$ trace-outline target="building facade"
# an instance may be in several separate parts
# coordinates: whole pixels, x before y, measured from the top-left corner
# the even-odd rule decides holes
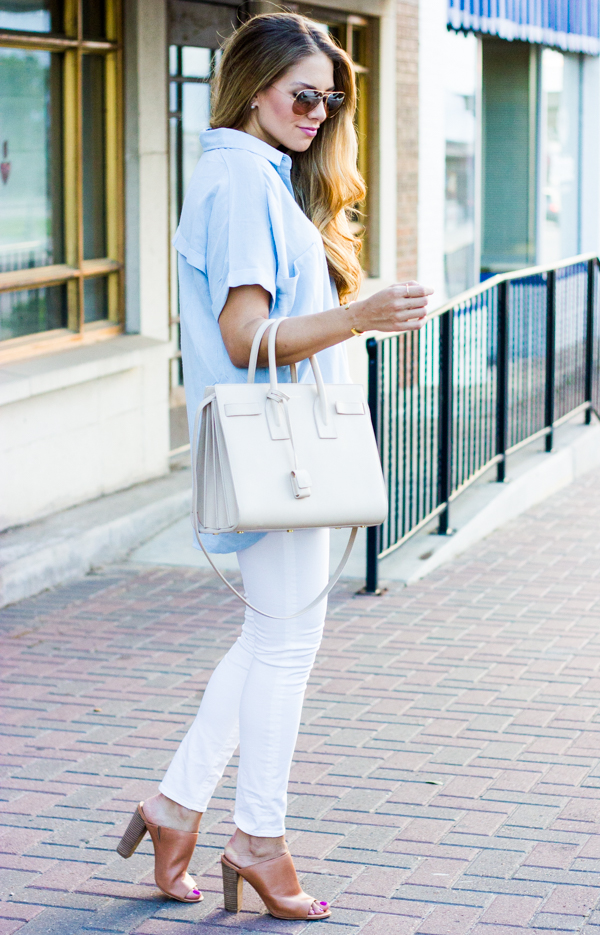
[[[273,3],[196,0],[0,0],[0,531],[168,472],[170,456],[187,445],[178,343],[177,283],[170,241],[189,179],[200,153],[198,134],[210,120],[210,86],[223,38],[249,13],[272,10]],[[436,288],[436,305],[491,274],[600,248],[600,93],[598,0],[549,0],[536,6],[541,22],[518,22],[479,14],[474,0],[467,13],[456,0],[328,0],[327,4],[284,3],[285,8],[311,15],[353,58],[359,87],[359,162],[369,187],[366,204],[357,207],[355,225],[364,227],[364,295],[396,280],[419,278]],[[364,340],[348,343],[357,380],[362,378]]]

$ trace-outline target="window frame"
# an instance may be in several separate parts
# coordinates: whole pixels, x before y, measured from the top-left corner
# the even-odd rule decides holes
[[[124,330],[124,270],[123,95],[123,75],[122,0],[105,0],[106,40],[83,39],[83,0],[64,0],[64,34],[22,32],[4,29],[0,30],[0,47],[62,53],[63,95],[62,139],[63,167],[64,263],[0,273],[0,293],[39,289],[50,286],[66,285],[67,303],[67,327],[0,340],[0,361],[61,349],[72,344],[87,343],[114,336]],[[82,65],[85,54],[100,54],[104,56],[105,161],[106,257],[84,260],[83,216]],[[86,280],[105,277],[108,285],[108,318],[85,324],[84,289]]]

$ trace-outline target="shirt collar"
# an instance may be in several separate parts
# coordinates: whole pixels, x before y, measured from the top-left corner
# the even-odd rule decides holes
[[[204,153],[216,149],[240,149],[248,151],[265,158],[274,166],[283,179],[289,179],[292,162],[290,156],[249,134],[245,132],[229,128],[219,128],[204,130],[199,136]]]

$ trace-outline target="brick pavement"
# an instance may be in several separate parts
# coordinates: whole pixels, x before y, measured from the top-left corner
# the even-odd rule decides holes
[[[306,889],[335,903],[331,921],[309,924],[311,934],[347,935],[518,935],[524,931],[600,934],[599,740],[600,474],[596,472],[490,537],[454,563],[408,589],[393,588],[384,598],[355,597],[351,581],[335,592],[326,635],[310,685],[290,789],[289,842]],[[222,911],[217,858],[232,828],[231,813],[236,766],[234,759],[203,820],[201,841],[192,864],[207,897],[200,906],[183,905],[163,898],[153,885],[149,843],[125,862],[113,850],[136,801],[151,794],[194,712],[211,669],[236,636],[242,609],[211,577],[193,570],[120,566],[4,610],[2,740],[0,810],[0,935],[72,935],[95,932],[153,935],[217,934],[221,929],[299,934],[308,924],[279,922],[261,913],[261,903],[247,887],[246,909],[238,918]]]

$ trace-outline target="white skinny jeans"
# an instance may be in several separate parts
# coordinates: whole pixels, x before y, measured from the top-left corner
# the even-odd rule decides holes
[[[196,717],[177,751],[159,789],[167,797],[189,809],[204,812],[230,758],[239,743],[240,753],[234,819],[238,828],[253,836],[276,837],[284,834],[288,778],[297,737],[306,684],[322,637],[327,602],[325,598],[316,608],[292,620],[270,619],[247,609],[241,635],[215,669],[209,681]],[[270,532],[252,547],[237,553],[247,600],[271,614],[290,614],[311,602],[328,582],[329,529],[305,529],[292,532]]]

